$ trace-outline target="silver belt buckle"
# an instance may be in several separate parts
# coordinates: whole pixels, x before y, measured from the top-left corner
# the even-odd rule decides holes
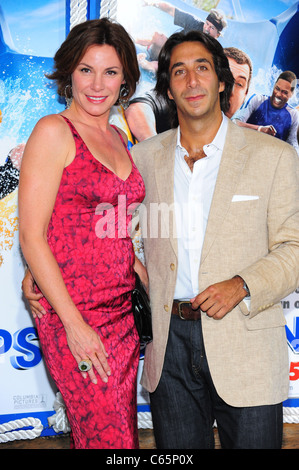
[[[182,301],[178,302],[178,308],[179,316],[182,320],[186,320],[181,310],[181,305],[184,304],[190,304],[190,302],[185,301]]]

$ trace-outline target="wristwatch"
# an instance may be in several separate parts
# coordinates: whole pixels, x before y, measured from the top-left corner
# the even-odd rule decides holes
[[[244,285],[243,283],[243,288],[246,292],[247,293],[247,297],[250,297],[250,292],[248,287],[245,281],[243,279]]]
[[[243,282],[243,288],[246,292],[247,296],[246,294],[246,297],[250,297],[250,292],[248,287],[246,283],[242,277],[238,275],[237,275],[233,277],[237,277],[240,278]]]

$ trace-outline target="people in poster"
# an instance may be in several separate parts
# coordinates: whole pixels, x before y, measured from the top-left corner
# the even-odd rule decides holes
[[[155,134],[163,131],[169,127],[169,116],[167,108],[160,97],[158,100],[153,91],[155,81],[154,72],[156,68],[156,61],[147,60],[144,53],[139,52],[143,58],[140,67],[151,72],[151,76],[145,76],[145,84],[149,83],[153,84],[150,89],[143,89],[142,93],[137,93],[130,102],[130,107],[124,111],[129,128],[137,141],[141,141]],[[257,94],[257,80],[256,76],[262,72],[257,65],[255,71],[255,75],[253,78],[253,70],[254,64],[249,53],[232,43],[228,45],[226,40],[226,46],[224,46],[230,65],[233,74],[236,81],[232,95],[230,110],[225,114],[230,118],[234,118],[237,111],[242,108],[253,93]],[[187,30],[191,27],[200,30],[204,31],[204,22],[197,20],[191,23],[176,23],[175,18],[181,16],[187,19],[194,19],[194,15],[184,10],[180,2],[178,8],[176,2],[167,2],[140,0],[144,7],[154,7],[174,18],[174,22],[180,29]],[[152,38],[148,44],[158,35],[163,39],[156,50],[157,53],[166,37],[166,29],[161,28],[161,32],[157,33],[153,33]],[[268,81],[271,81],[273,76],[278,75],[274,67],[269,73]],[[258,87],[262,92],[266,91],[267,84],[258,83]],[[164,23],[164,19],[159,17],[157,24],[162,27]],[[213,9],[208,12],[207,18],[216,13]],[[216,34],[217,38],[221,40],[221,34]],[[298,127],[295,117],[294,128]],[[251,49],[253,45],[248,45],[247,50]],[[138,38],[138,43],[142,43],[142,39]],[[240,36],[235,39],[240,42]],[[252,88],[251,93],[249,88],[252,83]],[[150,50],[153,45],[149,45]],[[154,14],[153,8],[151,13]]]
[[[204,32],[215,38],[219,38],[223,34],[223,30],[228,26],[223,12],[215,9],[211,9],[207,16],[205,22],[188,13],[175,7],[168,2],[152,1],[144,0],[144,6],[150,6],[155,7],[167,13],[174,18],[174,25],[178,26],[186,32],[193,29]],[[135,44],[147,47],[146,48],[146,52],[139,52],[137,55],[139,64],[142,68],[151,72],[155,73],[157,69],[157,62],[159,53],[167,38],[167,36],[162,32],[155,31],[151,38],[135,38]]]
[[[192,15],[177,8],[173,5],[167,2],[161,1],[144,0],[145,6],[152,6],[160,9],[165,12],[174,17],[174,24],[181,27],[186,32],[193,30],[197,30],[205,33],[217,39],[223,34],[223,30],[227,27],[227,23],[223,12],[215,9],[211,9],[206,18],[204,22]]]
[[[154,90],[151,90],[142,96],[134,97],[130,102],[128,107],[125,111],[125,116],[129,127],[135,139],[139,142],[169,129],[171,125],[169,118],[169,112],[167,104],[163,98],[157,96]]]
[[[252,62],[249,56],[243,51],[235,47],[224,47],[224,52],[228,59],[230,69],[233,75],[234,79],[234,87],[230,99],[230,105],[229,109],[226,113],[226,117],[232,118],[237,111],[242,107],[247,97],[252,77],[253,69]]]
[[[289,105],[288,102],[293,95],[297,81],[296,75],[290,71],[284,71],[278,77],[275,83],[271,96],[261,95],[254,95],[248,102],[242,111],[240,111],[236,117],[235,122],[240,126],[251,128],[278,138],[287,142],[294,146],[299,155],[299,149],[297,136],[299,121],[299,114],[297,110]]]
[[[147,47],[146,48],[146,52],[139,52],[137,55],[138,63],[144,70],[148,70],[149,72],[156,73],[159,53],[162,47],[167,40],[167,36],[163,33],[155,32],[150,39],[135,39],[135,44]]]
[[[17,205],[17,190],[19,179],[20,166],[25,144],[19,144],[10,151],[3,165],[0,166],[0,248],[0,269],[4,261],[4,251],[12,249],[14,238],[17,232],[18,228]],[[0,110],[0,124],[2,121],[2,113]]]
[[[0,166],[0,200],[12,192],[17,188],[19,180],[19,174],[21,163],[22,157],[24,150],[25,144],[20,144],[13,148],[9,153],[4,164],[5,165]]]

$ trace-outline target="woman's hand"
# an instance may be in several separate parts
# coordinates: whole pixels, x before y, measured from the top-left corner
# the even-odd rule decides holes
[[[83,320],[79,320],[70,325],[65,328],[67,336],[68,345],[72,353],[78,364],[83,360],[90,360],[92,363],[92,368],[87,372],[81,372],[84,378],[86,378],[88,374],[92,382],[96,384],[97,380],[94,369],[97,371],[102,381],[106,383],[108,381],[108,377],[111,375],[111,371],[107,361],[108,355],[104,346],[98,334]]]
[[[22,288],[24,295],[28,302],[33,316],[33,318],[42,318],[46,313],[46,312],[38,301],[44,296],[40,293],[35,293],[35,282],[30,270],[27,267],[22,283]]]
[[[68,344],[70,349],[78,364],[83,360],[90,359],[93,366],[97,371],[104,382],[107,382],[108,378],[111,374],[110,368],[107,361],[107,354],[104,346],[100,338],[94,330],[82,320],[82,322],[79,322],[78,327],[73,326],[66,329]],[[28,301],[34,318],[42,318],[45,313],[45,311],[38,301],[44,295],[35,293],[34,286],[35,284],[34,279],[29,269],[27,268],[22,284],[22,288],[24,295]],[[93,383],[97,383],[97,381],[93,368],[88,371],[88,374]],[[87,372],[82,372],[83,377],[87,378]]]

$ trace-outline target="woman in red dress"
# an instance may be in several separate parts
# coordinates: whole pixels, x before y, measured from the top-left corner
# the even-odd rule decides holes
[[[46,116],[37,123],[27,143],[22,162],[19,187],[19,215],[21,247],[37,286],[44,313],[35,315],[40,342],[48,368],[64,399],[72,432],[72,447],[83,449],[100,448],[138,448],[136,382],[139,357],[139,341],[132,314],[131,295],[135,280],[134,269],[138,271],[143,281],[147,283],[145,270],[135,257],[132,242],[127,228],[131,220],[132,209],[142,202],[145,195],[143,180],[132,160],[120,131],[108,123],[110,108],[125,94],[129,98],[134,93],[139,74],[134,45],[123,27],[106,19],[85,22],[74,27],[54,57],[55,70],[49,78],[54,79],[58,86],[58,94],[73,98],[70,107],[60,114]]]

